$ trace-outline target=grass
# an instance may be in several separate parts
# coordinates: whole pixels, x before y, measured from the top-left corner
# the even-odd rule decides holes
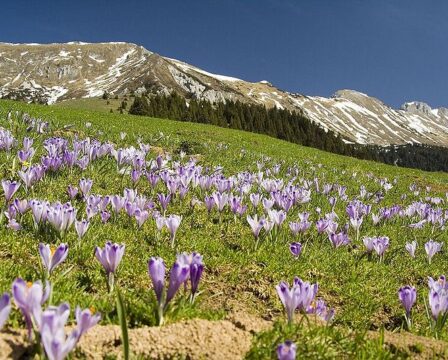
[[[399,218],[376,227],[368,217],[361,228],[361,236],[390,236],[391,246],[382,262],[366,255],[362,243],[354,241],[350,246],[334,249],[326,237],[317,234],[314,223],[319,217],[315,210],[319,206],[323,214],[331,211],[326,195],[313,192],[311,201],[290,213],[277,239],[262,238],[258,251],[254,251],[254,240],[245,218],[237,219],[227,210],[220,220],[216,210],[209,216],[204,206],[193,209],[189,204],[193,197],[202,199],[204,195],[196,189],[189,192],[184,201],[177,200],[168,207],[168,214],[182,214],[183,219],[176,238],[176,250],[171,249],[166,231],[159,240],[153,221],[147,221],[140,230],[124,213],[103,226],[98,218],[94,219],[85,238],[79,243],[73,229],[62,240],[46,232],[36,232],[29,214],[23,221],[23,231],[16,232],[0,227],[0,292],[10,290],[11,282],[19,276],[31,282],[42,277],[37,248],[39,242],[56,244],[63,241],[70,245],[69,258],[56,271],[52,280],[55,284],[54,303],[69,301],[72,306],[94,307],[104,315],[103,323],[119,323],[113,296],[108,294],[104,272],[93,255],[94,247],[103,245],[106,240],[126,244],[126,253],[117,273],[117,283],[127,304],[128,325],[132,327],[156,324],[155,299],[147,272],[147,261],[152,256],[161,256],[170,267],[178,252],[201,252],[206,266],[197,303],[191,304],[179,296],[166,317],[168,322],[191,318],[221,319],[227,314],[229,302],[236,303],[244,310],[265,318],[283,319],[282,307],[274,288],[282,280],[291,283],[294,276],[319,284],[319,296],[337,311],[333,327],[289,327],[279,320],[272,331],[257,335],[248,359],[268,358],[273,355],[278,342],[290,338],[298,340],[301,355],[316,358],[359,357],[384,358],[401,356],[399,352],[386,349],[378,342],[364,338],[365,331],[384,329],[396,332],[404,327],[403,311],[396,296],[398,288],[409,283],[417,287],[418,297],[413,320],[413,333],[429,337],[433,336],[426,319],[424,302],[427,297],[427,276],[437,277],[446,272],[447,253],[445,249],[428,265],[422,245],[430,238],[447,243],[447,231],[435,231],[428,226],[420,230],[409,229],[407,221]],[[51,122],[51,136],[90,138],[113,142],[118,147],[137,146],[137,139],[150,144],[154,150],[150,157],[163,150],[179,160],[179,150],[185,150],[205,168],[223,167],[226,177],[245,171],[257,171],[257,162],[282,165],[279,177],[287,179],[286,168],[296,166],[299,170],[298,178],[312,180],[317,177],[320,182],[347,186],[347,195],[351,199],[357,196],[362,184],[373,194],[381,189],[377,179],[386,179],[397,182],[379,205],[373,204],[372,212],[377,213],[379,208],[396,204],[405,206],[425,195],[425,186],[432,186],[429,196],[445,198],[448,187],[448,176],[444,173],[432,173],[395,167],[331,154],[260,135],[205,125],[80,109],[67,103],[51,106],[26,105],[18,102],[0,101],[0,126],[11,128],[5,117],[8,110],[21,111]],[[132,187],[130,177],[117,174],[115,161],[107,158],[95,162],[83,172],[79,169],[65,170],[47,177],[26,194],[22,186],[17,196],[65,202],[69,200],[66,191],[68,185],[77,185],[81,177],[93,179],[92,194],[122,194],[124,187]],[[296,220],[298,212],[310,211],[313,224],[310,233],[298,239],[305,246],[302,256],[296,261],[289,252],[288,245],[293,240],[286,222]],[[17,165],[13,168],[13,158],[0,151],[0,178],[17,179]],[[153,191],[143,177],[137,186],[138,192],[156,200],[156,192],[167,192],[161,182]],[[417,257],[412,260],[403,246],[415,238],[418,242]],[[338,201],[335,209],[342,225],[347,221],[344,201]],[[43,154],[42,137],[34,135],[37,153],[34,159]],[[24,127],[15,125],[12,130],[18,140],[25,135]],[[416,197],[408,188],[413,182],[424,188]],[[17,312],[12,317],[12,326],[24,325]],[[82,200],[74,202],[79,214],[84,214]],[[446,328],[439,336],[448,339]],[[351,229],[349,235],[353,240],[356,236]],[[120,132],[126,132],[127,136],[122,140]],[[401,200],[401,194],[407,194],[407,199]],[[0,207],[6,205],[2,197]]]
[[[110,113],[112,110],[112,113],[120,113],[120,108],[123,100],[127,100],[123,97],[112,97],[108,99],[96,98],[68,99],[61,102],[56,106],[63,108],[73,109],[94,111],[98,111]],[[128,109],[133,100],[133,97],[129,97],[127,101],[128,105]],[[124,112],[127,113],[126,109]]]

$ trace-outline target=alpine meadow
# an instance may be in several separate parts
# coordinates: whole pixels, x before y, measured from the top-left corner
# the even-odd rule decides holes
[[[17,0],[2,2],[0,28],[0,360],[349,360],[448,359],[448,102],[447,1],[389,0],[361,1],[293,0],[159,1]]]
[[[268,359],[276,356],[276,350],[316,358],[393,358],[445,356],[447,302],[444,273],[447,212],[444,208],[448,186],[446,175],[396,167],[335,155],[257,134],[199,124],[121,114],[1,101],[1,172],[3,180],[0,287],[6,292],[2,300],[2,354],[29,356],[45,351],[49,358],[61,358],[70,352],[76,358],[104,357],[169,358],[231,358]],[[59,325],[72,324],[67,336]]]

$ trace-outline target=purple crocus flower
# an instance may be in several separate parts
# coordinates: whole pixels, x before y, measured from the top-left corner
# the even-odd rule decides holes
[[[415,258],[415,253],[417,246],[417,242],[415,240],[410,243],[406,243],[405,248],[408,252],[412,258]]]
[[[168,194],[166,197],[165,194],[160,193],[156,196],[158,196],[158,198],[162,211],[165,212],[171,200],[171,194]]]
[[[299,300],[297,305],[297,309],[302,311],[306,311],[310,307],[314,300],[316,296],[318,289],[318,284],[311,284],[308,282],[302,281],[300,278],[296,277],[294,279],[294,286],[297,290],[299,295]]]
[[[203,271],[204,267],[203,260],[202,256],[199,253],[193,252],[190,257],[191,261],[190,262],[190,277],[191,289],[192,299],[194,299]]]
[[[295,283],[290,289],[286,282],[282,281],[279,285],[276,286],[276,289],[282,303],[286,311],[288,322],[292,322],[293,320],[294,312],[300,303],[300,291]]]
[[[319,233],[319,234],[324,232],[326,229],[328,225],[328,222],[324,219],[319,219],[316,223],[317,232]]]
[[[81,310],[82,309],[78,306],[75,310],[75,315],[77,326],[78,333],[79,337],[81,336],[98,323],[101,319],[101,314],[99,313],[94,313],[91,309],[87,309]]]
[[[126,197],[122,197],[118,195],[114,195],[111,199],[111,204],[112,208],[116,215],[123,209],[126,203]]]
[[[107,273],[115,273],[118,266],[124,254],[125,246],[124,244],[110,243],[112,242],[108,241],[103,249],[96,246],[95,255],[100,262],[103,266]]]
[[[223,211],[225,206],[228,204],[229,200],[229,195],[226,193],[225,193],[216,192],[212,195],[215,202],[216,207],[217,207],[219,212],[221,212]]]
[[[410,318],[411,310],[415,303],[417,294],[415,287],[414,287],[408,285],[401,287],[398,291],[398,297],[404,308],[406,312],[406,320],[408,321],[408,325],[410,325]]]
[[[14,200],[14,205],[18,212],[23,215],[29,208],[28,200],[26,199],[21,200],[17,199]]]
[[[255,239],[258,239],[260,232],[263,227],[264,223],[264,219],[258,219],[258,215],[256,214],[252,217],[248,215],[246,219],[250,226],[252,230],[253,236],[254,234]]]
[[[373,248],[377,254],[378,256],[383,257],[384,253],[389,247],[389,238],[385,236],[383,236],[381,237],[375,238],[373,241]]]
[[[359,232],[359,230],[363,222],[363,218],[361,215],[361,217],[354,219],[355,218],[350,218],[350,223],[352,227],[353,227],[356,232]]]
[[[440,317],[438,316],[442,316],[447,312],[448,308],[448,294],[446,290],[442,290],[436,291],[434,289],[430,289],[429,296],[429,303],[431,310],[432,316],[435,321]]]
[[[297,258],[298,257],[300,256],[302,250],[302,246],[301,243],[298,242],[294,242],[290,244],[289,248],[292,255]]]
[[[170,302],[178,290],[181,285],[186,281],[187,281],[190,274],[190,265],[187,260],[185,256],[180,255],[177,258],[170,271],[170,278],[167,293],[165,306]]]
[[[270,210],[274,205],[274,200],[269,199],[265,198],[263,198],[262,201],[263,207],[266,212]]]
[[[133,169],[131,172],[131,178],[133,183],[136,184],[139,180],[142,174],[141,170]]]
[[[289,227],[294,237],[296,237],[300,231],[301,230],[300,225],[298,222],[289,222]]]
[[[107,223],[111,216],[111,213],[109,211],[103,210],[105,211],[101,211],[101,220],[103,224]]]
[[[37,165],[38,166],[31,167],[29,168],[25,171],[18,171],[18,174],[25,186],[26,190],[27,190],[32,187],[33,184],[40,179],[43,175],[43,171],[37,170],[39,169],[43,169],[43,167],[41,167]]]
[[[109,290],[112,291],[114,283],[114,275],[120,262],[121,262],[125,249],[125,245],[123,244],[112,243],[108,241],[103,249],[96,246],[95,255],[98,260],[104,268],[108,277]]]
[[[249,196],[251,202],[254,208],[256,208],[260,202],[262,198],[262,195],[258,193],[251,193]]]
[[[152,257],[149,261],[148,266],[148,271],[152,281],[154,290],[156,294],[156,297],[160,307],[161,305],[163,308],[163,294],[165,278],[165,274],[166,270],[164,262],[162,258],[158,257],[156,258]]]
[[[180,225],[182,218],[182,216],[176,215],[170,215],[166,220],[166,225],[170,234],[171,246],[173,249],[174,247],[176,233]]]
[[[436,321],[438,320],[439,316],[443,316],[448,310],[448,284],[444,275],[442,275],[436,280],[430,277],[428,279],[429,293],[428,295],[429,299],[429,303],[433,319]]]
[[[39,251],[42,262],[43,267],[47,270],[49,276],[53,270],[60,264],[65,260],[68,254],[68,245],[63,243],[56,248],[51,247],[47,244],[39,243]]]
[[[371,237],[364,237],[363,240],[363,242],[366,248],[368,253],[371,253],[374,249],[373,245],[374,241],[377,238]]]
[[[288,340],[283,343],[277,346],[277,354],[278,360],[295,360],[296,358],[296,354],[297,348],[296,344],[289,340]]]
[[[213,197],[211,196],[205,196],[204,198],[204,202],[207,210],[209,215],[215,205],[215,201]]]
[[[8,293],[4,293],[0,298],[0,331],[6,322],[9,316],[11,309],[10,297]]]
[[[87,231],[89,227],[90,223],[88,220],[82,219],[84,220],[79,221],[75,221],[75,229],[78,236],[79,241],[80,240],[83,238]]]
[[[440,252],[442,247],[442,243],[437,242],[430,239],[424,246],[427,254],[429,264],[430,263],[431,263],[432,258],[436,253]]]
[[[148,267],[148,271],[152,281],[158,304],[159,325],[163,324],[163,314],[166,309],[168,304],[172,299],[182,284],[186,282],[190,275],[190,270],[191,264],[188,256],[184,254],[180,254],[177,258],[170,271],[170,277],[168,289],[165,298],[164,293],[165,274],[166,268],[163,259],[154,257],[149,260]],[[198,282],[199,280],[200,274],[196,273],[193,275]],[[191,262],[195,261],[193,258]]]
[[[274,224],[278,227],[280,227],[286,218],[286,214],[284,211],[280,210],[281,211],[273,210],[269,210],[268,213],[270,220],[274,222]]]
[[[65,332],[65,328],[70,312],[70,308],[68,304],[64,303],[56,307],[52,306],[46,309],[41,315],[38,321],[42,344],[46,354],[49,360],[64,360],[68,355],[76,346],[81,336],[98,323],[101,317],[100,314],[93,315],[89,309],[81,310],[78,306],[75,312],[77,322],[77,326],[67,336]]]
[[[74,199],[78,193],[78,188],[74,187],[70,185],[69,185],[67,189],[67,192],[70,198],[70,199]]]
[[[10,201],[19,188],[21,184],[15,181],[6,180],[2,180],[2,186],[4,193],[5,198],[7,203]]]
[[[341,246],[346,245],[350,243],[350,240],[345,232],[341,232],[339,233],[333,233],[329,235],[329,238],[334,247],[337,248]]]
[[[318,316],[327,323],[329,323],[333,320],[334,316],[334,309],[328,307],[324,300],[320,299],[319,298],[316,302],[307,309],[307,313],[319,315]]]
[[[8,228],[14,231],[18,231],[22,229],[22,226],[18,223],[16,219],[9,219],[7,226],[7,228]]]
[[[22,163],[26,162],[34,156],[35,152],[36,151],[32,148],[28,149],[30,150],[19,150],[18,154],[17,155],[20,162]]]
[[[79,187],[83,195],[86,197],[88,196],[91,190],[92,184],[93,186],[93,182],[91,179],[87,179],[83,178],[79,181]]]
[[[42,306],[47,300],[50,294],[51,290],[49,282],[46,282],[45,290],[41,281],[37,281],[34,283],[27,283],[19,277],[12,283],[12,294],[16,305],[21,311],[24,317],[27,327],[29,340],[32,336],[33,325],[32,318],[40,318],[42,311]]]
[[[80,336],[77,329],[73,330],[67,338],[64,327],[69,316],[70,309],[68,304],[62,304],[57,307],[50,307],[42,313],[40,320],[40,324],[39,328],[41,337],[41,341],[46,354],[49,360],[64,360],[75,347]]]
[[[149,212],[146,210],[141,210],[137,209],[134,214],[134,216],[137,222],[138,227],[141,228],[148,218],[149,216]]]

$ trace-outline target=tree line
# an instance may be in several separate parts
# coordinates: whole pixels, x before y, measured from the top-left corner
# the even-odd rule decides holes
[[[229,128],[264,134],[272,137],[338,154],[395,165],[431,171],[448,171],[448,153],[446,148],[422,145],[407,145],[383,147],[379,146],[354,144],[345,142],[341,136],[329,130],[324,129],[307,118],[299,111],[292,111],[276,108],[267,108],[263,105],[249,104],[238,101],[231,101],[212,103],[208,101],[191,98],[187,104],[185,98],[174,92],[169,95],[149,95],[135,96],[134,101],[129,110],[130,114],[209,124]]]

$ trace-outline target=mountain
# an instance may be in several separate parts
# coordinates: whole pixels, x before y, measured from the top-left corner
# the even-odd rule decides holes
[[[213,102],[233,100],[298,111],[324,128],[337,132],[348,142],[383,145],[414,143],[448,146],[448,108],[431,109],[426,103],[412,102],[404,104],[401,109],[393,109],[374,97],[352,90],[340,90],[330,98],[310,96],[282,91],[266,81],[253,83],[231,77],[213,74],[178,60],[161,56],[140,46],[128,43],[91,43],[73,42],[64,44],[16,44],[0,43],[0,97],[52,104],[67,99],[103,96],[104,92],[121,95],[132,92],[139,93],[147,91],[160,94],[168,94],[173,90],[188,99],[192,98],[203,99]]]

